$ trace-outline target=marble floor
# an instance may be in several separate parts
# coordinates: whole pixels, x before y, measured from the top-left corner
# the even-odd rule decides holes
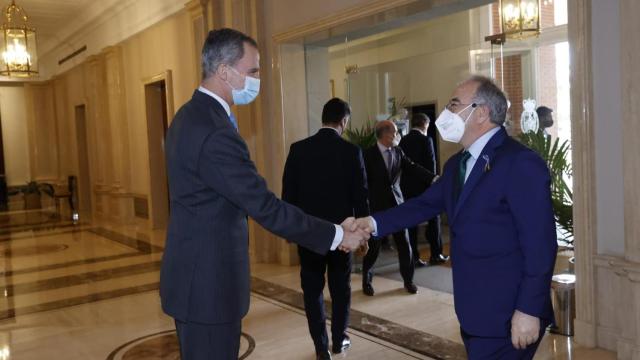
[[[0,360],[17,359],[178,359],[179,355],[172,320],[162,313],[157,292],[160,263],[164,240],[164,232],[147,230],[133,225],[118,225],[102,222],[69,223],[45,212],[13,212],[0,214]],[[376,297],[365,297],[360,290],[360,276],[354,273],[350,334],[353,344],[347,354],[335,358],[366,359],[465,359],[453,306],[453,295],[421,287],[418,295],[408,295],[402,288],[402,283],[389,277],[375,277]],[[244,320],[240,351],[242,359],[314,359],[312,342],[308,335],[299,284],[298,268],[254,263],[251,310]],[[597,349],[585,349],[574,345],[571,338],[547,333],[535,359],[615,359],[615,354]]]

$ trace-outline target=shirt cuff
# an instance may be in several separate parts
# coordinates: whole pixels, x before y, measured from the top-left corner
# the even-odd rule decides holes
[[[372,216],[370,216],[371,221],[373,225],[372,234],[370,235],[377,236],[378,236],[377,229],[377,223],[374,217]]]
[[[336,229],[335,235],[331,246],[330,249],[332,251],[336,250],[342,241],[342,240],[344,236],[344,231],[341,226],[337,225],[334,224],[334,225]]]

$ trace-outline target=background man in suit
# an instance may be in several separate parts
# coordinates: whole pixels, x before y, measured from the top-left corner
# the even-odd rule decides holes
[[[230,105],[250,103],[259,92],[259,56],[256,42],[248,36],[232,29],[221,29],[209,33],[202,51],[203,81],[191,99],[177,113],[168,131],[165,146],[171,205],[171,211],[160,277],[160,293],[163,310],[175,319],[182,359],[219,359],[229,360],[238,358],[241,321],[248,311],[250,283],[247,216],[251,217],[268,230],[323,255],[339,246],[347,251],[358,248],[365,239],[362,232],[358,233],[305,214],[301,210],[278,199],[269,191],[263,178],[257,173],[245,143],[237,131],[237,124],[230,110]]]
[[[343,139],[341,135],[349,120],[351,111],[348,103],[338,98],[333,98],[325,104],[322,114],[323,127],[315,135],[291,145],[283,176],[282,199],[299,207],[307,213],[337,224],[350,216],[367,216],[369,212],[367,193],[365,168],[360,148]],[[298,249],[301,266],[300,276],[304,297],[305,309],[310,333],[315,345],[317,359],[332,359],[328,349],[328,341],[325,323],[323,292],[325,281],[325,272],[328,268],[328,280],[332,303],[332,321],[331,325],[333,353],[340,353],[351,345],[346,332],[348,325],[351,294],[350,279],[352,263],[352,254],[339,251],[330,251],[325,255],[320,255],[300,245]]]
[[[400,175],[416,177],[430,183],[436,175],[414,163],[405,155],[399,145],[399,134],[396,126],[392,121],[386,120],[377,123],[375,129],[377,144],[370,148],[365,150],[364,157],[369,189],[369,198],[372,211],[382,211],[396,206],[404,202],[402,191],[400,187]],[[414,294],[418,291],[417,287],[413,282],[414,269],[413,258],[406,229],[397,229],[393,234],[398,254],[401,275],[404,281],[404,287],[409,293]],[[374,291],[372,284],[372,268],[378,258],[381,242],[377,239],[368,241],[370,248],[363,260],[363,292],[369,296],[374,296]]]
[[[451,158],[445,165],[442,177],[420,196],[406,202],[398,207],[357,221],[360,227],[372,229],[374,234],[383,235],[417,224],[445,210],[450,220],[451,236],[451,249],[455,307],[461,327],[461,334],[470,359],[529,359],[533,357],[546,328],[554,318],[550,298],[550,286],[557,250],[555,224],[550,191],[550,175],[546,163],[534,152],[508,136],[503,126],[507,109],[507,102],[504,94],[490,79],[476,75],[457,87],[449,104],[435,123],[444,140],[461,143],[465,149]]]
[[[411,119],[411,131],[401,139],[400,146],[406,155],[416,163],[435,174],[437,173],[434,146],[431,138],[427,136],[427,131],[430,124],[430,119],[425,113],[415,113]],[[437,264],[447,262],[449,257],[442,254],[442,241],[440,227],[440,217],[436,216],[428,221],[425,236],[430,245],[430,254],[429,264]],[[424,179],[406,175],[401,177],[400,186],[405,199],[413,198],[423,193],[431,184],[423,181]],[[415,267],[425,266],[427,263],[421,260],[417,244],[418,240],[418,226],[408,229],[411,247],[414,258]]]
[[[544,106],[539,106],[536,110],[539,120],[539,129],[542,129],[545,136],[551,136],[547,131],[547,129],[553,126],[554,122],[552,114],[554,112],[551,108]]]

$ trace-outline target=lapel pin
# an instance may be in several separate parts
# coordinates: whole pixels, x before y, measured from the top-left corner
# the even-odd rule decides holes
[[[490,159],[488,155],[484,154],[482,157],[484,160],[485,161],[484,172],[485,173],[491,170],[490,163]]]

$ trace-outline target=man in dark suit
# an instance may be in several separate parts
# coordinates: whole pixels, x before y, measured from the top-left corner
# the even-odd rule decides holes
[[[392,121],[386,120],[377,123],[375,129],[377,144],[370,148],[365,150],[364,157],[368,183],[370,205],[373,212],[382,211],[396,206],[404,202],[402,191],[400,187],[400,176],[410,176],[418,178],[430,183],[436,177],[433,173],[416,164],[407,157],[399,146],[399,134],[396,126]],[[413,281],[414,269],[413,257],[406,229],[398,229],[393,235],[398,254],[401,275],[404,281],[404,287],[410,294],[415,294],[418,290]],[[376,261],[380,251],[381,240],[369,240],[369,250],[363,260],[363,292],[369,296],[374,296],[374,291],[372,284],[372,268]]]
[[[171,206],[171,211],[160,277],[160,296],[163,310],[175,319],[182,359],[212,359],[229,360],[238,358],[241,320],[247,313],[249,305],[250,278],[248,248],[248,216],[270,231],[321,255],[340,247],[346,251],[357,249],[366,237],[360,232],[353,232],[346,221],[344,227],[304,214],[301,210],[278,199],[267,188],[265,181],[257,172],[245,143],[237,131],[237,124],[230,110],[230,105],[250,103],[259,92],[259,57],[256,41],[233,29],[221,29],[209,33],[202,51],[203,80],[190,101],[183,105],[174,118],[168,131],[165,146]]]
[[[343,139],[341,135],[349,120],[351,111],[348,103],[338,98],[333,98],[325,104],[322,114],[322,127],[317,134],[291,145],[283,176],[282,199],[299,207],[307,213],[333,223],[340,222],[346,218],[354,216],[365,216],[369,214],[365,169],[360,148]],[[318,254],[299,244],[298,249],[301,267],[300,275],[309,330],[315,346],[317,359],[332,359],[328,349],[328,340],[325,322],[323,292],[325,281],[325,272],[328,271],[329,289],[332,301],[332,351],[337,354],[350,347],[350,340],[346,333],[348,325],[351,294],[350,279],[352,263],[352,254],[339,251],[330,251],[325,255]]]
[[[427,136],[427,132],[430,122],[429,117],[423,113],[415,113],[411,119],[411,131],[401,139],[400,146],[406,155],[416,163],[435,174],[437,173],[434,146],[431,138]],[[429,220],[424,237],[429,241],[431,254],[429,264],[439,264],[447,261],[449,257],[442,254],[442,241],[440,227],[440,217],[438,216]],[[416,197],[424,192],[431,185],[420,178],[409,176],[401,176],[400,186],[405,200]],[[418,226],[408,229],[411,247],[416,267],[421,267],[427,265],[426,261],[421,260],[417,244],[418,238]]]
[[[504,94],[489,78],[474,76],[457,87],[449,103],[436,122],[443,139],[461,144],[465,149],[454,156],[445,164],[442,177],[421,195],[395,208],[357,221],[361,228],[367,228],[377,235],[383,235],[417,224],[446,210],[450,220],[452,265],[455,309],[461,326],[461,334],[470,359],[532,359],[546,328],[554,320],[550,297],[550,289],[557,249],[556,231],[550,191],[550,175],[546,163],[535,152],[508,136],[503,126],[508,105]]]

